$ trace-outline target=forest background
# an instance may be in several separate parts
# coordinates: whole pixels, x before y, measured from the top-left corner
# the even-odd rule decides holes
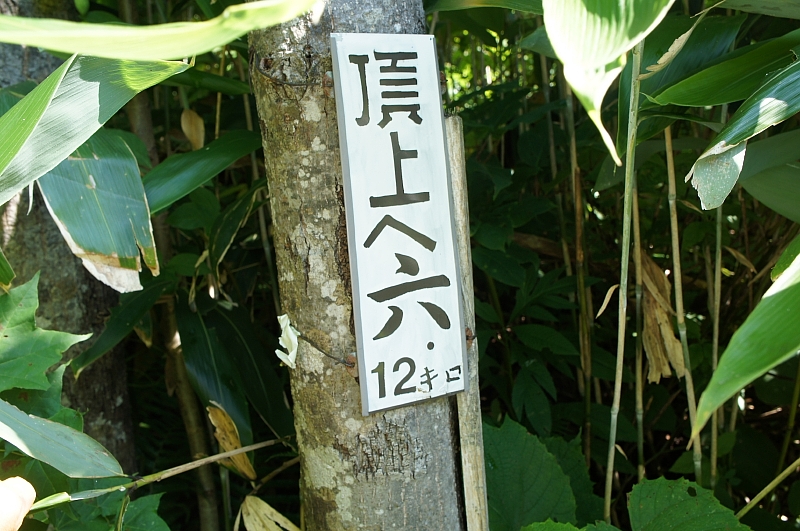
[[[800,515],[800,482],[784,478],[798,466],[800,440],[794,431],[800,384],[797,280],[800,276],[797,144],[799,3],[728,1],[721,5],[630,1],[606,8],[591,2],[439,0],[425,4],[446,80],[445,111],[462,116],[465,133],[487,479],[491,529],[543,529],[795,529]],[[286,529],[301,522],[297,447],[293,442],[288,369],[269,353],[292,344],[290,328],[277,324],[281,312],[258,129],[248,76],[270,75],[270,65],[250,54],[243,32],[289,19],[307,6],[284,7],[250,15],[252,28],[210,26],[169,53],[133,50],[98,32],[80,52],[114,58],[72,57],[41,85],[28,81],[1,89],[3,147],[0,196],[6,205],[0,282],[11,291],[0,298],[0,323],[10,339],[1,354],[2,476],[23,475],[36,485],[41,501],[25,529],[207,529],[209,520],[228,530],[241,514],[265,514]],[[19,168],[40,167],[36,227],[51,214],[70,249],[122,294],[118,306],[92,309],[96,341],[87,349],[68,353],[69,366],[47,371],[80,336],[38,330],[32,320],[39,300],[58,297],[58,281],[37,294],[37,269],[64,267],[47,258],[21,266],[32,232],[8,230],[11,214],[22,221],[29,199],[18,193],[35,178]],[[212,20],[235,3],[150,1],[67,4],[61,16],[97,23]],[[119,361],[109,370],[128,391],[107,391],[127,417],[125,441],[112,441],[92,416],[109,395],[62,407],[62,386],[113,356]],[[163,471],[199,455],[277,438],[281,442],[193,477],[184,473],[160,482]],[[58,129],[40,128],[62,105],[90,118],[67,113],[84,134],[64,143]],[[75,184],[105,173],[118,177],[100,183],[97,204],[75,208]],[[116,460],[64,428],[19,414],[16,408],[79,431],[84,428],[118,456]],[[5,19],[0,24],[3,40],[59,48],[34,39]],[[134,104],[117,113],[129,99],[148,102],[152,130],[143,133]],[[54,451],[43,443],[51,429],[74,438],[74,445]],[[91,107],[80,79],[112,86]],[[124,207],[125,222],[99,232],[87,219],[111,220]],[[38,323],[77,334],[90,329],[56,325],[57,309]],[[191,65],[156,60],[198,54]],[[197,398],[220,434],[213,439]]]

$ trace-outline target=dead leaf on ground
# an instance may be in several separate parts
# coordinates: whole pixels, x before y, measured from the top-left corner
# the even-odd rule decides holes
[[[218,442],[223,452],[226,452],[238,449],[242,447],[238,431],[235,424],[231,418],[223,408],[218,404],[212,401],[212,405],[207,407],[209,418],[216,429],[214,435]],[[258,477],[246,453],[242,453],[221,461],[221,463],[232,468],[243,476],[252,481]]]

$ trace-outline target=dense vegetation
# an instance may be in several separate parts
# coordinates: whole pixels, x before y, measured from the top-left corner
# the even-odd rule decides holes
[[[445,108],[463,118],[466,138],[482,402],[491,529],[607,529],[796,529],[800,520],[800,480],[789,477],[757,503],[750,501],[800,455],[795,419],[800,393],[797,267],[800,192],[796,145],[800,94],[794,50],[800,43],[800,4],[789,0],[770,16],[734,0],[698,18],[687,3],[654,2],[643,46],[629,52],[639,38],[606,36],[628,59],[614,64],[623,72],[606,92],[601,82],[589,83],[598,94],[575,82],[593,67],[564,52],[565,22],[539,3],[438,0],[425,3],[447,81]],[[193,68],[158,61],[164,71],[138,83],[151,98],[155,152],[130,133],[129,117],[112,111],[104,128],[78,142],[84,152],[143,178],[137,205],[145,214],[167,213],[135,239],[129,261],[143,249],[145,266],[155,269],[149,251],[159,245],[161,275],[140,274],[143,290],[124,294],[98,341],[71,364],[76,373],[121,340],[132,345],[128,363],[139,466],[136,478],[78,479],[64,458],[27,457],[6,430],[0,477],[21,474],[36,485],[39,497],[114,487],[186,462],[190,451],[174,392],[167,313],[174,311],[191,384],[203,404],[227,411],[241,446],[286,436],[283,442],[257,451],[253,460],[231,462],[214,477],[229,528],[246,496],[255,494],[290,519],[299,522],[297,450],[293,441],[288,376],[278,357],[256,355],[280,349],[279,303],[254,105],[248,85],[249,59],[246,41],[240,39],[197,57]],[[61,370],[44,373],[78,337],[53,334],[50,349],[33,352],[38,373],[20,378],[14,365],[0,365],[0,422],[12,413],[5,402],[80,430],[81,416],[59,404]],[[199,529],[192,475],[184,474],[159,482],[143,481],[126,512],[126,529]],[[109,529],[127,502],[127,490],[35,513],[56,529]],[[93,232],[70,218],[69,178],[81,179],[86,168],[67,159],[39,180],[41,190],[79,248],[94,249]],[[18,332],[21,345],[33,344],[36,292],[34,280],[0,297],[0,325]],[[154,1],[138,6],[149,23],[214,18],[230,3]],[[119,21],[116,3],[99,1],[82,10],[87,22]],[[0,112],[11,112],[34,84],[0,89]],[[0,171],[4,200],[23,187],[7,168]],[[102,459],[91,464],[112,473],[84,473],[83,477],[119,475]],[[75,60],[68,69],[89,76],[93,65]],[[171,233],[170,252],[158,242],[158,226]],[[8,286],[14,276],[0,259],[0,282]],[[618,299],[629,305],[622,335]],[[45,528],[46,524],[31,519],[24,529]],[[604,139],[597,123],[617,136]],[[706,153],[723,138],[724,149]],[[683,49],[670,47],[684,35]],[[108,215],[114,204],[97,206]]]

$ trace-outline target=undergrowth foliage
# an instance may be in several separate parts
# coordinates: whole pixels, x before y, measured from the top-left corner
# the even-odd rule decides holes
[[[583,1],[508,2],[434,0],[426,3],[447,83],[446,112],[459,114],[464,122],[490,526],[493,531],[795,529],[800,525],[800,480],[775,477],[800,457],[795,418],[800,392],[800,303],[798,134],[800,3],[790,0],[771,12],[734,0],[698,18],[696,2],[616,2],[634,13],[600,43],[577,42],[594,27],[614,19],[610,2],[588,23]],[[86,167],[67,160],[44,172],[42,192],[58,198],[53,213],[75,246],[115,257],[127,276],[120,288],[124,293],[97,341],[70,364],[75,375],[121,341],[131,348],[128,362],[139,470],[123,472],[112,456],[83,434],[82,414],[61,406],[62,352],[86,337],[41,330],[34,323],[38,301],[36,278],[0,295],[0,479],[20,474],[34,484],[40,499],[55,495],[25,525],[25,529],[199,529],[193,476],[185,474],[158,482],[157,475],[188,460],[190,449],[176,400],[175,352],[165,347],[164,311],[173,311],[193,397],[214,411],[215,451],[279,438],[281,443],[224,463],[212,481],[225,509],[225,529],[232,527],[238,506],[268,507],[299,523],[298,463],[287,372],[276,357],[279,307],[257,127],[247,80],[247,46],[240,38],[222,49],[199,55],[192,69],[180,63],[152,62],[174,76],[150,89],[160,164],[155,165],[123,114],[111,114],[85,131],[81,157],[126,168],[126,199],[139,216],[161,212],[174,244],[171,255],[156,257],[152,227],[141,227],[126,256],[116,246],[127,225],[104,240],[72,216],[70,179],[85,179]],[[42,95],[82,93],[51,78],[36,89],[32,83],[0,89],[0,113],[39,120],[53,109]],[[79,78],[82,68],[104,81],[103,60],[77,56],[61,70]],[[630,290],[620,294],[621,245],[633,231]],[[614,161],[621,158],[635,178],[632,221],[625,214],[624,172]],[[182,19],[195,5],[155,1],[164,22]],[[104,3],[89,3],[86,21],[118,21],[116,12]],[[163,79],[133,70],[146,78],[118,90],[126,97]],[[75,442],[64,449],[32,444],[55,432]],[[197,0],[198,18],[211,19],[228,6]],[[98,189],[117,198],[123,185],[96,172]],[[13,269],[0,252],[0,286],[11,287]],[[640,72],[633,73],[629,50],[643,38]],[[90,207],[111,220],[119,203],[99,201]],[[619,296],[629,303],[619,352]],[[141,247],[149,270],[135,275]],[[631,112],[640,113],[636,131],[627,131]],[[696,405],[685,387],[690,377],[700,402]],[[674,293],[676,281],[684,289],[679,303]],[[23,151],[18,139],[2,146]],[[632,87],[642,94],[631,103]]]

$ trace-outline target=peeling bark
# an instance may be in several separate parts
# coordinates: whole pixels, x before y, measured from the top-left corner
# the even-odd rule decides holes
[[[456,451],[455,416],[450,397],[362,417],[358,382],[342,362],[356,350],[355,344],[338,132],[334,99],[329,36],[331,32],[421,33],[425,30],[422,1],[360,0],[330,0],[317,24],[308,16],[277,27],[251,33],[251,79],[258,106],[269,184],[282,306],[301,333],[297,364],[291,378],[296,430],[301,456],[301,492],[304,524],[308,530],[463,529]]]

